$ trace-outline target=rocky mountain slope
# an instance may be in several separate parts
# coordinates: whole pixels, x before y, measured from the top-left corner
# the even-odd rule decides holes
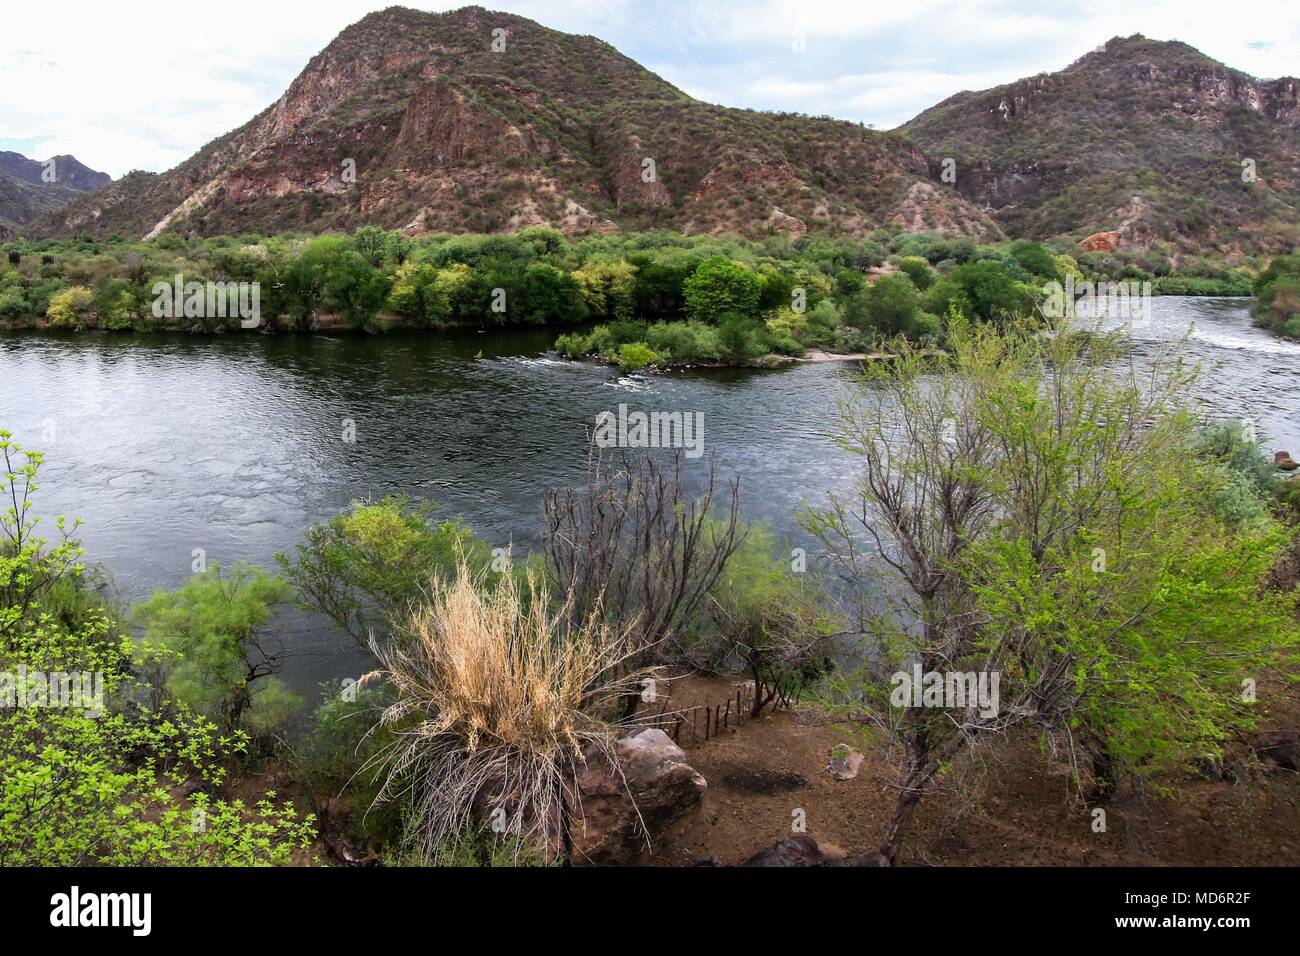
[[[49,160],[38,162],[15,152],[0,151],[0,235],[18,230],[20,226],[56,209],[82,194],[109,184],[112,177],[88,168],[71,156],[54,156],[52,167],[48,166]],[[53,181],[46,182],[46,169],[51,170]]]
[[[1059,73],[1043,74],[982,92],[962,92],[922,113],[899,130],[934,157],[956,159],[956,189],[990,213],[1008,233],[1038,238],[1116,230],[1122,244],[1141,248],[1162,240],[1177,249],[1229,252],[1290,250],[1300,239],[1300,81],[1292,77],[1264,81],[1228,68],[1183,43],[1154,41],[1137,35],[1113,39]]]
[[[309,63],[283,96],[262,114],[162,175],[137,172],[46,217],[30,231],[39,235],[237,234],[263,231],[318,230],[376,224],[416,234],[435,231],[500,231],[547,223],[569,232],[664,227],[691,233],[821,233],[859,235],[891,220],[910,229],[933,228],[993,239],[999,230],[979,208],[939,181],[926,154],[904,138],[842,121],[723,108],[693,99],[598,39],[555,32],[527,19],[471,7],[440,15],[394,7],[366,17],[343,32]]]

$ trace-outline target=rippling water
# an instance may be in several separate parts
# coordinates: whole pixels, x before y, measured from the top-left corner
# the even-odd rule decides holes
[[[517,553],[533,544],[540,529],[540,494],[550,486],[581,482],[585,467],[585,429],[598,412],[619,405],[705,412],[705,448],[717,456],[720,475],[741,474],[744,513],[807,547],[792,519],[803,502],[822,502],[828,490],[848,486],[852,466],[826,436],[837,394],[851,368],[839,363],[801,365],[776,371],[697,371],[637,376],[544,355],[555,333],[348,337],[223,337],[0,334],[0,422],[23,446],[47,451],[37,511],[85,519],[82,536],[91,558],[108,568],[126,600],[180,584],[189,573],[194,548],[225,565],[244,559],[269,567],[274,552],[293,548],[304,528],[347,507],[353,499],[399,493],[440,504],[444,514],[460,516],[496,546],[514,541]],[[1245,300],[1157,298],[1153,322],[1133,330],[1141,352],[1151,352],[1195,325],[1189,349],[1207,368],[1201,394],[1214,414],[1254,417],[1269,446],[1300,454],[1300,347],[1250,327]],[[354,672],[358,656],[327,622],[292,614],[285,623],[293,654],[285,676],[299,688]],[[356,443],[341,440],[347,419],[355,423]]]

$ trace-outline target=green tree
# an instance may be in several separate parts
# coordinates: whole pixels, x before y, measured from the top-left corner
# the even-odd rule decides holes
[[[913,257],[904,257],[898,261],[898,269],[907,275],[917,289],[923,292],[929,288],[933,282],[935,276],[927,261],[922,257],[917,256]]]
[[[859,629],[870,636],[869,666],[832,684],[831,699],[848,712],[877,719],[893,732],[902,752],[895,809],[879,849],[886,861],[896,860],[917,806],[944,772],[975,747],[992,746],[1015,726],[1031,727],[1069,759],[1079,788],[1103,794],[1121,780],[1149,779],[1219,754],[1232,731],[1255,726],[1256,712],[1240,696],[1243,678],[1281,667],[1296,647],[1295,596],[1269,589],[1266,578],[1286,538],[1271,521],[1234,529],[1206,500],[1216,478],[1191,447],[1191,377],[1180,362],[1159,360],[1141,375],[1124,373],[1117,336],[1065,327],[1046,337],[1028,320],[995,326],[960,324],[950,331],[950,352],[937,358],[898,342],[892,367],[866,370],[863,388],[843,403],[839,437],[862,465],[854,494],[804,518],[861,588]],[[916,706],[909,687],[914,666],[924,675],[968,675],[1001,682],[994,701],[937,697]]]
[[[395,497],[373,502],[355,502],[350,510],[309,529],[292,558],[282,553],[275,556],[283,575],[296,589],[304,606],[327,616],[368,652],[372,633],[401,617],[433,579],[453,574],[458,556],[463,554],[477,571],[491,567],[494,557],[463,523],[453,520],[434,522],[431,505],[414,505]]]
[[[275,607],[288,601],[292,593],[286,581],[246,565],[239,565],[227,576],[217,566],[191,577],[179,588],[170,592],[158,591],[134,609],[133,617],[143,630],[135,654],[169,695],[194,711],[219,720],[230,732],[244,726],[246,711],[254,725],[270,725],[293,704],[272,678],[283,663],[283,648],[264,631]]]
[[[866,292],[866,328],[885,337],[892,337],[910,331],[920,311],[920,296],[912,281],[904,274],[881,275]]]
[[[91,289],[84,286],[74,286],[57,293],[51,298],[47,311],[47,317],[54,328],[70,328],[81,329],[85,327],[93,316],[94,295]]]
[[[761,291],[761,283],[757,275],[740,264],[721,256],[716,256],[702,261],[686,280],[683,286],[683,293],[687,310],[691,318],[720,325],[723,316],[730,313],[750,318],[757,313]]]

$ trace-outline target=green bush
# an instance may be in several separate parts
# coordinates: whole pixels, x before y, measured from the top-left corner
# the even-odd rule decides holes
[[[658,357],[653,349],[643,342],[625,343],[619,349],[617,359],[618,368],[625,372],[632,372],[655,363]]]

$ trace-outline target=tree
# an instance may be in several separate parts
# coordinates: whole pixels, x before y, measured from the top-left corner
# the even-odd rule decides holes
[[[47,311],[47,317],[54,328],[70,328],[81,329],[86,326],[93,313],[94,294],[91,289],[84,286],[74,286],[52,295]]]
[[[555,592],[573,596],[573,614],[581,621],[597,610],[627,636],[626,666],[635,669],[673,659],[679,649],[673,642],[700,607],[740,542],[738,483],[733,481],[719,497],[712,463],[701,497],[693,500],[686,493],[684,455],[676,449],[665,468],[648,454],[611,456],[592,445],[585,489],[551,490],[544,498],[546,568]],[[720,497],[721,517],[713,515],[715,500]],[[629,698],[629,714],[637,698]]]
[[[1030,275],[1050,279],[1058,279],[1057,262],[1052,253],[1041,245],[1030,240],[1016,240],[1010,247],[1011,258],[1016,262]]]
[[[709,595],[709,610],[714,629],[689,645],[686,654],[693,664],[711,672],[738,666],[755,684],[751,715],[756,717],[781,693],[789,694],[793,685],[821,674],[838,640],[846,636],[845,626],[819,582],[806,574],[794,574],[787,559],[779,556],[771,532],[763,526],[746,526],[742,542],[727,562]]]
[[[920,297],[911,280],[904,275],[894,274],[881,276],[866,290],[866,314],[867,328],[884,337],[891,337],[909,332],[920,310]]]
[[[928,302],[928,311],[940,315],[947,314],[952,304],[969,304],[968,316],[988,322],[1000,322],[1030,313],[1034,304],[1033,294],[1025,285],[1011,277],[1002,263],[991,259],[985,259],[959,266],[951,270],[945,278],[953,283],[950,288],[942,279],[930,291],[935,298]],[[937,299],[940,295],[952,296],[947,302]]]
[[[634,316],[637,268],[626,261],[613,262],[590,260],[572,274],[578,284],[589,313],[594,316],[618,320],[629,320]]]
[[[524,320],[530,323],[543,325],[550,324],[581,322],[587,316],[587,306],[582,297],[580,284],[575,277],[546,263],[535,263],[528,268],[524,277],[525,301]]]
[[[898,269],[909,278],[917,289],[923,292],[928,289],[934,280],[934,273],[925,259],[919,256],[901,258],[898,263]]]
[[[717,324],[725,314],[734,313],[748,318],[754,316],[758,309],[761,292],[761,283],[758,276],[740,264],[721,256],[715,256],[703,261],[685,281],[683,291],[687,311],[693,319]]]
[[[879,849],[886,861],[896,860],[917,806],[947,766],[976,747],[991,746],[1014,726],[1030,726],[1070,762],[1080,792],[1104,793],[1122,779],[1145,777],[1221,752],[1226,734],[1254,723],[1254,712],[1241,698],[1241,680],[1279,665],[1298,642],[1290,621],[1296,599],[1265,588],[1265,579],[1284,538],[1275,524],[1229,528],[1205,501],[1215,473],[1200,466],[1189,440],[1191,375],[1177,362],[1158,360],[1143,372],[1116,362],[1121,340],[1091,328],[1086,335],[1065,325],[1046,337],[1026,320],[999,332],[989,325],[956,326],[946,356],[925,356],[900,341],[892,369],[867,369],[862,389],[842,404],[839,439],[863,464],[854,495],[804,516],[860,590],[859,629],[872,636],[867,665],[834,686],[831,696],[849,711],[887,726],[902,748],[895,808]],[[927,689],[918,704],[913,689],[918,671]],[[895,602],[882,610],[879,594]]]
[[[493,561],[485,546],[475,540],[469,528],[457,520],[434,523],[431,506],[414,506],[402,499],[388,498],[375,502],[355,502],[350,510],[308,530],[293,559],[282,553],[275,556],[283,575],[296,589],[305,607],[328,616],[363,649],[369,650],[373,634],[401,617],[432,580],[454,573],[458,559],[467,560],[478,573]]]
[[[290,703],[274,681],[263,680],[279,672],[283,662],[283,648],[262,632],[275,607],[289,600],[291,590],[283,580],[246,565],[239,565],[227,576],[217,566],[193,576],[173,592],[158,591],[134,609],[133,617],[143,630],[137,649],[137,658],[154,672],[157,682],[171,696],[197,712],[219,719],[228,732],[243,727],[246,710],[255,705],[260,712],[252,717],[254,724],[269,727]]]

